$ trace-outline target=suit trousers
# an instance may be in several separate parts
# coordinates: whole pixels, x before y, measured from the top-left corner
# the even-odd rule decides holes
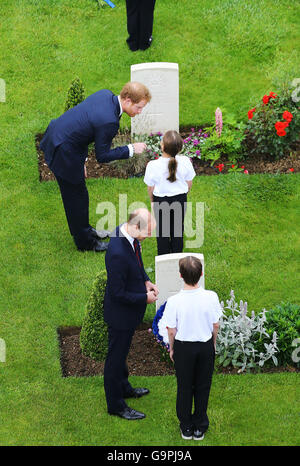
[[[152,34],[153,24],[153,18],[154,12],[155,0],[126,0],[127,16],[127,28],[129,36],[127,41],[130,46],[135,45],[139,48],[146,46]]]
[[[132,393],[133,389],[128,380],[128,369],[126,360],[128,355],[133,335],[134,335],[135,329],[125,330],[118,330],[108,326],[108,351],[104,368],[104,386],[108,412],[112,414],[117,413],[124,410],[127,406],[124,398]]]
[[[183,193],[175,196],[170,196],[160,197],[153,195],[153,208],[156,221],[157,251],[158,255],[173,253],[179,253],[183,251],[184,221],[185,212],[186,208],[187,194]]]
[[[84,179],[80,184],[73,184],[65,180],[58,176],[56,176],[57,181],[59,186],[63,203],[68,224],[70,232],[78,249],[92,249],[95,243],[95,239],[92,235],[91,231],[91,227],[89,223],[89,196]]]
[[[208,429],[209,421],[207,414],[207,409],[214,365],[215,351],[212,337],[208,342],[182,342],[175,339],[174,346],[174,359],[177,381],[177,391],[176,412],[182,429],[191,428],[199,429],[202,433]],[[192,415],[193,400],[194,402],[194,412]]]

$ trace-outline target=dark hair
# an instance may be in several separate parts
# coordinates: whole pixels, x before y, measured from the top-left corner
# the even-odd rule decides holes
[[[202,265],[200,260],[194,256],[187,256],[179,260],[179,270],[185,283],[192,286],[196,285],[199,281],[202,274]]]
[[[163,149],[165,153],[171,156],[168,166],[169,172],[169,177],[166,179],[171,182],[175,182],[176,180],[177,161],[175,157],[182,149],[183,145],[183,141],[180,135],[175,131],[171,130],[166,132],[163,138]]]

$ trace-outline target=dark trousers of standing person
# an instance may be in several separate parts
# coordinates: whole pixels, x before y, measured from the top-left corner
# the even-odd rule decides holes
[[[108,351],[104,368],[104,386],[108,412],[112,414],[123,411],[127,406],[124,400],[125,397],[131,393],[134,390],[128,380],[128,369],[126,361],[135,329],[125,330],[117,330],[109,326],[108,329]]]
[[[127,42],[129,46],[138,49],[142,49],[146,48],[149,44],[149,40],[152,35],[154,10],[155,4],[155,0],[126,0],[127,16],[127,28],[129,36]]]
[[[156,221],[157,251],[158,255],[173,253],[179,253],[183,251],[184,220],[187,198],[187,194],[186,193],[173,196],[160,197],[153,195],[153,209]]]
[[[91,232],[91,227],[89,223],[89,194],[84,180],[78,184],[73,184],[65,180],[58,176],[56,176],[57,181],[59,186],[63,203],[68,224],[70,232],[78,249],[83,250],[87,250],[92,249],[95,243],[95,239]]]
[[[212,338],[206,342],[182,342],[175,339],[174,346],[174,359],[177,381],[177,394],[176,409],[181,429],[193,428],[204,433],[208,429],[209,421],[207,414],[207,409],[214,365],[214,360],[215,352]],[[194,412],[192,415],[193,400],[194,402]]]

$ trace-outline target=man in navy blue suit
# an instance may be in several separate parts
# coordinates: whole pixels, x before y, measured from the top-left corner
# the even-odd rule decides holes
[[[114,95],[111,91],[104,89],[89,96],[81,103],[66,112],[58,118],[51,121],[39,146],[44,152],[46,162],[56,177],[60,190],[70,231],[78,250],[93,250],[97,252],[107,249],[107,243],[99,241],[99,235],[89,222],[89,197],[85,182],[85,163],[88,153],[88,145],[94,141],[97,161],[100,163],[129,158],[135,153],[140,154],[146,149],[146,145],[142,143],[136,143],[111,149],[112,140],[118,132],[120,117],[124,111],[131,117],[141,113],[146,104],[150,101],[151,95],[149,91],[143,84],[135,82],[129,82],[123,88],[119,96]]]
[[[131,343],[136,327],[142,322],[147,304],[155,302],[158,294],[158,289],[150,280],[144,269],[140,248],[140,242],[151,235],[155,227],[155,222],[154,218],[147,209],[138,209],[129,216],[128,222],[117,228],[111,237],[105,259],[107,274],[107,282],[104,303],[104,318],[108,326],[108,352],[104,369],[104,385],[108,410],[109,414],[117,415],[128,420],[135,420],[144,418],[145,414],[131,408],[125,403],[125,398],[138,398],[149,393],[147,388],[133,388],[128,380],[128,368],[126,362]]]

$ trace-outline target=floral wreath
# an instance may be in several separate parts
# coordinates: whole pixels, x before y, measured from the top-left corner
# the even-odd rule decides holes
[[[156,339],[157,343],[158,343],[169,350],[169,345],[167,332],[163,332],[164,328],[161,324],[162,324],[162,319],[166,305],[167,301],[165,301],[159,308],[157,311],[155,316],[153,320],[152,327],[153,334]]]

